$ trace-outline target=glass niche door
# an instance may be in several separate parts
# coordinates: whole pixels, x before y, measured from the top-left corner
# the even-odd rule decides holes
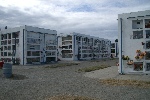
[[[143,62],[134,62],[134,64],[133,71],[142,72],[143,72],[143,65],[144,67]]]
[[[150,51],[146,51],[145,61],[146,59],[145,66],[145,72],[150,72]]]
[[[146,62],[145,65],[145,72],[150,72],[150,62]]]
[[[150,41],[146,41],[146,49],[145,53],[146,53],[145,57],[145,61],[144,72],[150,72]]]

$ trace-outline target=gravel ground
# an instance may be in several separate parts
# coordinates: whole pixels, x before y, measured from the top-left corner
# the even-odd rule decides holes
[[[100,100],[121,100],[119,99],[126,100],[149,100],[150,96],[150,88],[137,88],[129,86],[117,86],[105,85],[101,84],[97,78],[93,78],[85,77],[85,73],[83,72],[79,73],[77,69],[87,67],[98,65],[104,65],[115,66],[118,59],[115,60],[110,60],[90,61],[78,61],[76,62],[81,64],[77,65],[63,67],[53,68],[44,68],[45,65],[24,66],[13,66],[13,70],[14,78],[8,79],[4,78],[2,74],[2,70],[0,68],[0,84],[1,82],[0,89],[0,100],[45,100],[53,96],[58,95],[68,95],[68,94],[72,95],[88,97],[92,98],[96,98]],[[65,62],[58,62],[61,63],[67,63]]]
[[[118,67],[116,66],[111,66],[113,67],[109,67],[102,70],[98,70],[91,72],[85,73],[84,76],[86,77],[98,79],[111,79],[109,78],[113,79],[117,79],[130,80],[146,81],[150,81],[150,74],[144,74],[140,73],[140,74],[135,73],[137,74],[133,74],[119,75],[118,72]]]

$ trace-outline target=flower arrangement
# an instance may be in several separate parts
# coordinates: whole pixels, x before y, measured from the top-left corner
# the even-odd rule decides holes
[[[16,58],[16,61],[20,61],[20,58]]]
[[[16,58],[16,64],[20,64],[20,58]]]
[[[143,70],[143,64],[138,64],[134,63],[134,70],[138,71]]]
[[[7,58],[7,61],[10,62],[11,62],[11,58]]]
[[[145,28],[150,28],[150,21],[147,23],[145,23]]]
[[[142,45],[143,45],[146,43],[142,42],[141,41]]]
[[[143,59],[146,54],[146,52],[141,52],[140,50],[136,50],[137,56],[136,54],[135,59]]]
[[[122,59],[124,60],[128,60],[131,59],[127,56],[122,55]]]
[[[133,60],[131,60],[127,62],[127,65],[133,65],[134,61],[133,63]]]

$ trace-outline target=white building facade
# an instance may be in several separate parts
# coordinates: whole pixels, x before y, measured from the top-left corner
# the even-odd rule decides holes
[[[65,34],[60,34],[58,37],[58,59],[63,60],[88,60],[95,59],[106,58],[110,58],[110,56],[111,48],[110,50],[111,42],[107,39],[105,39],[91,36],[77,33],[73,32],[75,33]]]
[[[118,23],[119,41],[119,73],[123,74],[130,73],[150,73],[150,10],[146,10],[148,11],[130,12],[132,13],[119,14],[118,17]]]
[[[48,29],[41,28],[29,26],[24,25],[26,26],[22,26],[14,28],[4,29],[0,31],[0,36],[1,40],[0,45],[1,49],[0,50],[1,54],[0,59],[3,60],[8,63],[24,65],[31,64],[43,63],[47,63],[53,61],[57,61],[57,31]]]
[[[118,39],[116,39],[115,42],[111,43],[111,56],[114,58],[118,58],[119,52]]]

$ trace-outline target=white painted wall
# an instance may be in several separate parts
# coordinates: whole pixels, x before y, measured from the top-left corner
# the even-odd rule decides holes
[[[58,58],[61,60],[78,60],[78,52],[80,52],[79,54],[81,55],[80,60],[90,60],[94,57],[93,56],[89,57],[83,57],[84,55],[85,54],[89,56],[90,54],[93,55],[93,53],[94,52],[94,54],[97,56],[93,58],[99,59],[102,58],[110,58],[111,51],[110,46],[110,42],[111,44],[110,40],[101,38],[95,37],[88,35],[81,34],[73,32],[74,33],[68,34],[60,34],[58,35],[58,53],[59,51]],[[72,37],[72,49],[70,49],[74,52],[72,52],[73,54],[72,58],[62,58],[61,52],[62,50],[62,48],[59,48],[60,47],[64,46],[62,44],[62,37],[66,37],[67,35],[71,35]],[[91,42],[91,45],[88,44],[84,45],[84,42],[80,41],[80,43],[79,45],[76,39],[77,37],[81,37],[81,40],[85,40],[84,39],[84,38],[93,39]],[[94,51],[92,51],[91,53],[84,53],[83,50],[85,50],[87,52],[91,50],[90,47],[90,45],[93,50],[95,49],[93,48],[101,48],[99,49],[103,48],[101,47],[104,46],[104,50],[98,50],[100,51],[97,53]],[[94,41],[97,40],[98,40],[102,42],[103,40],[104,44],[105,45],[101,45],[103,44],[101,42],[100,46],[96,45],[94,45]],[[79,46],[82,49],[78,50]],[[83,48],[86,47],[87,47],[87,49]],[[108,52],[105,52],[106,51]]]
[[[36,56],[40,58],[40,59],[39,63],[44,62],[42,61],[46,62],[46,58],[49,56],[46,56],[46,52],[51,51],[52,53],[53,51],[55,55],[49,57],[55,57],[55,61],[57,61],[57,31],[53,30],[52,30],[41,28],[29,26],[24,25],[26,26],[22,26],[14,28],[4,29],[0,31],[1,34],[0,35],[10,33],[12,34],[14,32],[18,32],[19,30],[19,37],[16,39],[19,39],[19,44],[16,44],[16,54],[14,58],[19,58],[20,60],[20,64],[22,65],[26,65],[27,63],[27,59],[30,58],[37,58],[34,56],[27,56],[27,50],[31,52],[37,52],[35,51],[39,52],[43,52],[43,55],[42,53],[38,56]],[[29,38],[36,39],[41,39],[40,43],[39,46],[40,44],[40,49],[36,50],[29,50],[29,44],[28,44]],[[55,50],[45,50],[47,46],[54,46],[56,47]],[[51,41],[49,40],[54,41],[55,41],[55,44],[50,44],[52,45],[47,44],[47,41]],[[11,60],[12,56],[0,56],[0,58],[10,58]],[[38,45],[36,44],[30,44],[31,45],[36,47]],[[14,44],[9,45],[8,43],[6,46],[11,46]],[[14,50],[10,50],[11,53]],[[13,38],[9,39],[12,40],[13,40]],[[29,36],[26,35],[28,34]],[[45,34],[45,39],[44,37]],[[3,41],[2,39],[1,42]],[[0,51],[3,52],[5,51]],[[8,50],[7,52],[9,52]],[[43,60],[42,58],[43,56]],[[12,63],[11,61],[10,63]]]
[[[140,60],[136,60],[135,57],[137,54],[136,55],[136,50],[141,50],[142,52],[147,51],[141,43],[142,42],[146,43],[146,40],[150,40],[150,39],[146,39],[146,35],[145,32],[146,30],[150,30],[150,28],[145,28],[145,19],[150,19],[150,10],[146,10],[148,11],[130,12],[132,13],[119,14],[118,17],[118,25],[119,39],[119,43],[118,41],[119,45],[119,73],[127,73],[138,72],[142,72],[146,73],[145,68],[145,62],[146,62],[145,58]],[[122,60],[122,56],[123,55],[128,56],[129,56],[130,60],[133,60],[133,62],[143,62],[143,70],[139,71],[134,70],[134,64],[132,65],[128,65],[126,64],[127,60]],[[133,39],[133,32],[136,31],[142,31],[143,34],[143,38],[139,39]],[[122,31],[121,28],[121,18],[122,20]],[[140,22],[140,24],[137,24],[137,22]],[[121,36],[121,31],[122,33],[122,37]],[[121,39],[122,39],[122,43],[121,44]],[[121,52],[121,48],[122,46],[122,50]],[[122,53],[122,55],[120,54]]]
[[[112,51],[111,53],[114,58],[118,58],[119,53],[119,49],[118,42],[115,42],[110,44],[115,44],[113,45],[115,46],[110,48],[114,50],[114,54]]]

